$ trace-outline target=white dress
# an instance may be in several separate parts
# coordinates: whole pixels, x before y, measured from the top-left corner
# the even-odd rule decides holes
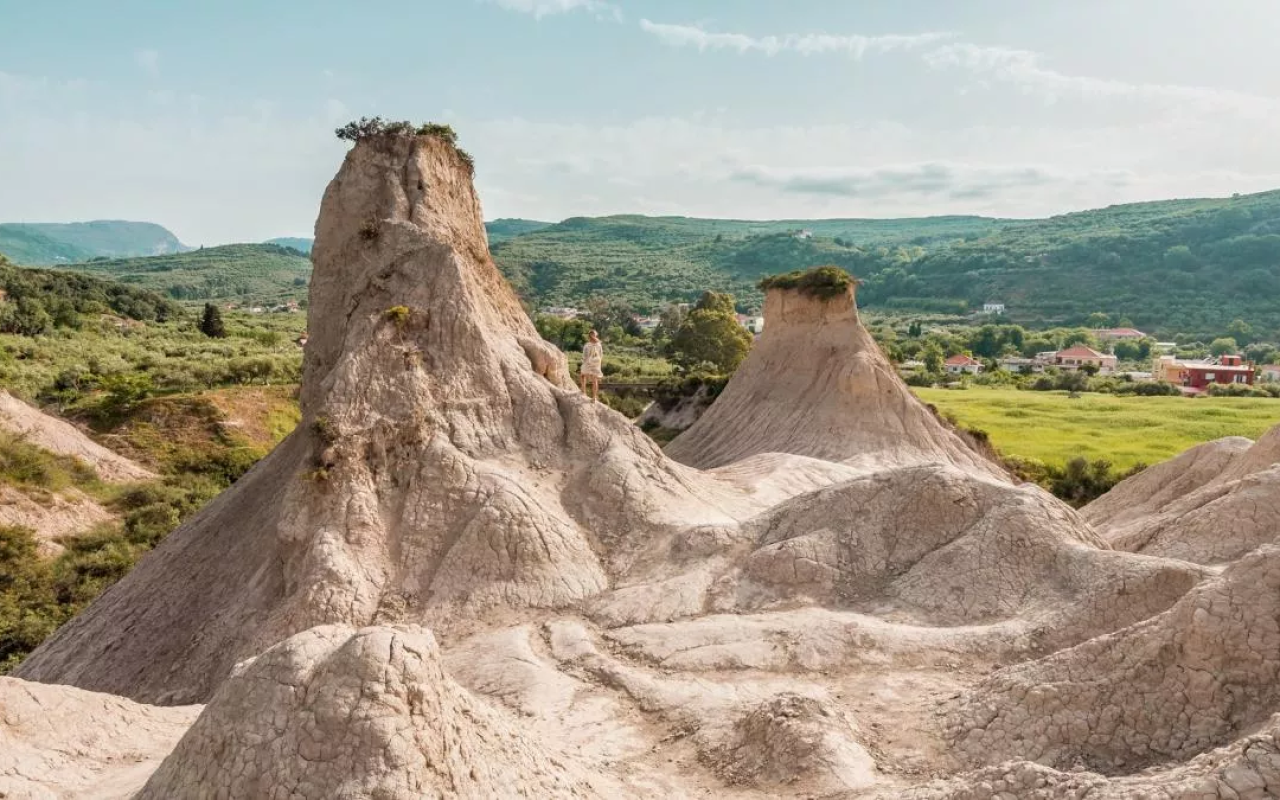
[[[602,346],[599,342],[588,342],[585,346],[583,352],[583,356],[580,374],[587,377],[592,377],[599,378],[603,377],[602,368],[603,351]]]

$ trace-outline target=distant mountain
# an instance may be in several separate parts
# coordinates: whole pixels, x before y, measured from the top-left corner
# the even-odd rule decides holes
[[[191,249],[181,243],[172,232],[155,223],[119,221],[95,221],[74,223],[0,223],[0,250],[14,263],[36,265],[73,263],[99,257],[115,258],[180,253]]]
[[[199,249],[177,254],[110,260],[99,260],[54,267],[118,281],[124,284],[154,291],[170,298],[183,301],[229,300],[252,304],[267,304],[302,299],[306,296],[311,267],[310,259],[293,248],[274,244],[234,244]]]
[[[300,252],[310,254],[313,242],[313,238],[293,237],[278,237],[266,241],[265,244],[273,244],[291,248]]]
[[[552,226],[554,223],[515,218],[503,218],[484,223],[486,231],[491,245],[503,241]]]

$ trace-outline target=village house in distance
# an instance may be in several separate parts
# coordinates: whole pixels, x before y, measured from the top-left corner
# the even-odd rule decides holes
[[[1238,353],[1199,359],[1186,359],[1164,353],[1177,347],[1173,342],[1156,342],[1153,346],[1154,361],[1150,372],[1129,370],[1122,373],[1132,380],[1142,382],[1162,382],[1172,384],[1188,395],[1203,394],[1213,384],[1227,385],[1231,384],[1252,385],[1257,380],[1263,382],[1280,382],[1280,365],[1255,366]],[[1081,344],[1076,344],[1060,350],[1039,352],[1034,357],[1010,356],[999,358],[995,363],[1005,371],[1024,374],[1042,373],[1049,369],[1061,372],[1085,371],[1102,376],[1118,374],[1118,356]],[[1108,350],[1121,341],[1138,341],[1149,337],[1145,332],[1130,327],[1090,330],[1096,342]],[[986,369],[984,362],[967,354],[950,355],[943,363],[943,371],[950,376],[977,375]],[[919,371],[925,365],[916,359],[899,365],[904,374]],[[985,303],[983,313],[994,315],[1004,314],[1003,303]]]

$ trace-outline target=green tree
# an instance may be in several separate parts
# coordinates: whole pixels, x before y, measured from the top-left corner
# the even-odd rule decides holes
[[[1240,345],[1249,345],[1253,340],[1253,331],[1252,326],[1242,320],[1237,318],[1230,323],[1227,328],[1227,334],[1232,338]]]
[[[205,303],[203,315],[199,325],[200,331],[209,338],[225,338],[227,334],[220,311],[214,303]]]
[[[686,368],[705,362],[712,364],[724,374],[732,373],[746,356],[751,346],[752,336],[736,320],[732,296],[707,291],[685,318],[668,346],[668,351],[676,363]]]
[[[1090,328],[1095,329],[1107,328],[1111,323],[1111,319],[1109,315],[1101,312],[1094,312],[1089,315],[1085,324]]]
[[[945,357],[944,352],[940,345],[935,341],[929,341],[925,346],[921,354],[921,360],[925,366],[926,371],[932,374],[936,374],[941,373]]]
[[[733,315],[737,313],[733,295],[711,291],[705,291],[695,306],[695,310],[713,311]]]
[[[1222,337],[1213,340],[1209,346],[1210,353],[1215,356],[1238,353],[1239,345],[1235,339],[1230,337]]]

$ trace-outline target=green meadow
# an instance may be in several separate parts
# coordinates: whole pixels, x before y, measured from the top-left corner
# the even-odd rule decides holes
[[[1117,397],[1112,395],[1087,393],[1071,398],[1064,392],[1037,392],[1003,388],[973,387],[963,390],[913,388],[918,397],[967,428],[984,430],[1001,453],[1061,465],[1072,457],[1109,460],[1121,472],[1138,463],[1156,464],[1200,443],[1236,434],[1254,439],[1280,421],[1280,399],[1249,398]]]

